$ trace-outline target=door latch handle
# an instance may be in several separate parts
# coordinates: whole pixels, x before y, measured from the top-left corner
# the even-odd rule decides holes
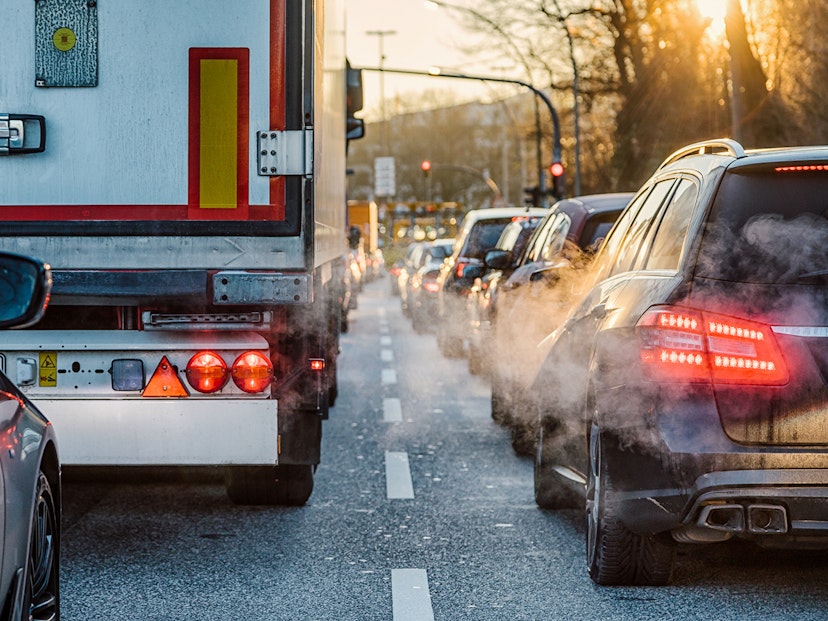
[[[41,152],[45,151],[46,135],[45,117],[39,115],[21,114],[0,113],[0,156],[25,154]]]

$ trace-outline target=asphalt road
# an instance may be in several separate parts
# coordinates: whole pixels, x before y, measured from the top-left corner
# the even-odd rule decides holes
[[[441,358],[432,335],[416,335],[390,295],[387,277],[367,285],[351,315],[351,330],[342,338],[339,399],[324,427],[323,456],[310,502],[302,508],[258,508],[233,506],[216,480],[209,478],[119,477],[104,481],[66,472],[62,566],[63,621],[128,620],[430,621],[471,620],[511,621],[561,619],[669,620],[828,619],[828,555],[824,552],[778,552],[738,543],[680,547],[673,585],[660,588],[598,588],[588,578],[584,564],[584,521],[579,511],[548,512],[537,509],[532,497],[532,462],[513,454],[507,432],[491,421],[487,382],[468,374],[465,361]]]

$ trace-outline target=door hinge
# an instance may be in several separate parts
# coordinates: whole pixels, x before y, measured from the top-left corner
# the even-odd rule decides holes
[[[303,130],[273,130],[257,132],[258,160],[258,175],[263,176],[274,176],[297,175],[311,178],[313,174],[313,129]]]

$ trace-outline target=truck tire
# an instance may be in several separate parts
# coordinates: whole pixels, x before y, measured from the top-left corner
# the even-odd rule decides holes
[[[314,465],[287,464],[275,466],[230,466],[225,468],[225,483],[227,494],[233,503],[243,505],[266,505],[303,506],[310,497],[313,487]]]

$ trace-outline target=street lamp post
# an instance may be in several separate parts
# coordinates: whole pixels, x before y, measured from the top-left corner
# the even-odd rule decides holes
[[[384,76],[380,72],[380,96],[381,112],[383,131],[383,144],[385,155],[389,154],[388,128],[387,128],[385,104],[384,83]],[[379,52],[379,68],[382,73],[385,60],[384,47],[384,37],[390,35],[396,35],[396,30],[371,30],[366,32],[366,35],[374,36],[378,36]]]
[[[553,125],[552,157],[554,162],[561,161],[561,146],[560,125],[557,112],[548,96],[542,91],[522,80],[489,76],[480,76],[447,71],[434,67],[427,72],[414,70],[380,68],[362,68],[363,71],[375,71],[399,74],[429,76],[513,84],[519,85],[529,89],[544,102],[550,114]],[[548,206],[548,199],[546,195],[545,168],[539,161],[538,168],[538,187],[544,206]]]

